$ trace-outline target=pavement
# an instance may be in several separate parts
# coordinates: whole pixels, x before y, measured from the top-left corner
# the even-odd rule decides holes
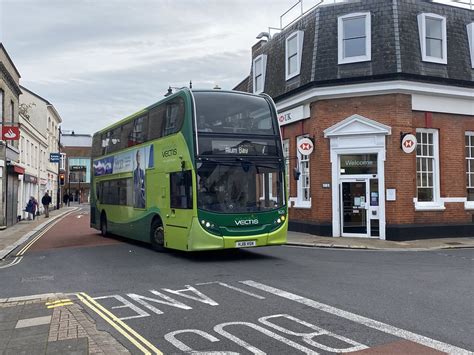
[[[131,353],[108,333],[97,329],[95,323],[86,313],[74,295],[66,295],[58,293],[4,299],[0,299],[0,354],[4,355],[15,354],[33,355],[38,354],[49,354],[53,355],[68,354],[80,355],[85,354],[129,354]]]
[[[438,238],[403,241],[393,241],[370,238],[338,237],[328,237],[288,231],[287,245],[310,247],[329,248],[359,249],[376,250],[390,250],[394,251],[409,250],[415,251],[447,249],[470,248],[474,248],[474,237],[450,238]]]

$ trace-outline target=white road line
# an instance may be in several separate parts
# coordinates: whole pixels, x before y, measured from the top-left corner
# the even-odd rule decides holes
[[[217,284],[230,289],[237,291],[256,298],[259,299],[265,299],[265,297],[258,295],[242,289],[222,282],[217,281],[213,281],[211,282],[199,283],[195,284],[199,286],[202,285],[206,285]]]
[[[11,262],[5,265],[1,265],[0,268],[1,269],[11,267],[16,265],[20,263],[23,257],[15,257]]]
[[[297,302],[305,305],[337,316],[389,334],[433,348],[451,354],[473,354],[470,351],[448,344],[408,331],[350,312],[346,311],[288,292],[269,286],[250,280],[240,282],[251,287],[268,292],[277,296]]]

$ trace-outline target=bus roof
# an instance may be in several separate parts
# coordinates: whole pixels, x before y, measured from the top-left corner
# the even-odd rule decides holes
[[[156,102],[155,103],[140,110],[96,132],[92,135],[100,134],[104,133],[125,123],[137,117],[140,117],[140,115],[156,106],[174,98],[184,92],[189,94],[191,92],[219,92],[239,94],[245,95],[256,96],[260,96],[250,93],[230,90],[202,89],[190,89],[186,87],[182,87],[176,92]]]

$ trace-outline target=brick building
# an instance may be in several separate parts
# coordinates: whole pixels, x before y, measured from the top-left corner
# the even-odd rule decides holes
[[[334,3],[313,8],[272,37],[267,32],[258,36],[268,37],[253,46],[251,72],[235,89],[255,93],[265,92],[273,97],[278,109],[288,173],[290,229],[323,235],[370,237],[395,240],[442,236],[474,236],[474,13],[467,9],[427,0],[355,0]],[[298,180],[293,179],[293,171],[300,174]],[[312,144],[314,148],[311,154],[306,153]],[[311,140],[303,144],[305,136]]]
[[[91,157],[92,137],[88,134],[76,134],[73,130],[72,133],[63,133],[61,137],[62,150],[65,160],[65,183],[63,190],[73,196],[73,202],[88,203],[90,196],[90,175]]]

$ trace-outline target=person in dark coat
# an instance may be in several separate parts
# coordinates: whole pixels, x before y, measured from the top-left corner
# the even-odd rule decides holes
[[[69,206],[70,204],[69,194],[67,193],[65,193],[63,197],[63,202],[65,206]]]
[[[46,192],[43,197],[41,201],[43,205],[45,212],[45,218],[48,218],[49,216],[49,205],[50,205],[52,200],[48,193],[49,192]]]

